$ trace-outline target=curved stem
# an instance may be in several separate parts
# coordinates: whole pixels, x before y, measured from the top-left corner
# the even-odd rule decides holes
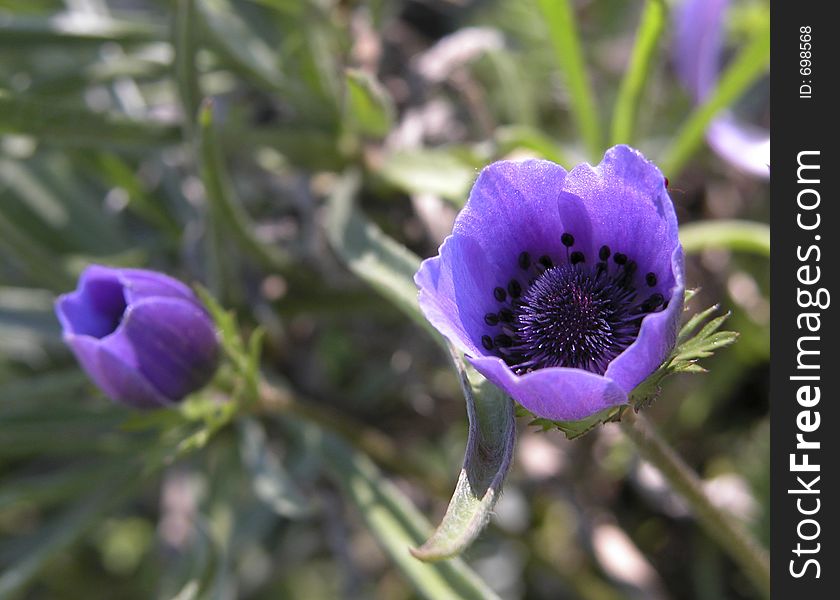
[[[765,598],[770,598],[770,563],[768,553],[749,533],[746,529],[729,514],[714,504],[706,494],[699,478],[656,431],[646,418],[629,408],[622,416],[621,427],[645,458],[658,468],[676,492],[680,494],[689,505],[698,521],[708,535],[717,542],[742,569]]]

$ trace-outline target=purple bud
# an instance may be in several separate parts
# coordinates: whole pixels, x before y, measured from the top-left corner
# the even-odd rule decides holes
[[[75,291],[60,296],[56,302],[55,309],[63,330],[63,338],[93,381],[107,395],[113,399],[136,408],[146,409],[170,405],[203,386],[212,378],[218,361],[218,342],[213,321],[190,288],[169,276],[147,270],[114,268],[92,264],[83,271]]]

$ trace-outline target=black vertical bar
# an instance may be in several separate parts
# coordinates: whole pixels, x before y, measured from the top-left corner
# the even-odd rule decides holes
[[[771,147],[772,317],[771,334],[772,574],[773,598],[811,600],[840,598],[840,533],[837,520],[840,513],[840,407],[836,382],[840,364],[833,361],[832,350],[840,339],[830,294],[836,291],[840,221],[832,209],[840,199],[837,182],[840,177],[836,142],[830,143],[840,127],[840,99],[836,65],[840,51],[840,29],[830,13],[836,4],[817,0],[776,1],[771,4],[771,88],[772,108]]]

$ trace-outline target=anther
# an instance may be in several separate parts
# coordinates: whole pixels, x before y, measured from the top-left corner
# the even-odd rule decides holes
[[[521,286],[517,280],[513,279],[508,283],[507,290],[512,298],[518,298],[521,294],[522,290]]]
[[[627,261],[628,259],[626,255],[622,253],[615,253],[614,257],[613,258],[615,263],[619,265],[624,265]]]
[[[611,253],[610,248],[606,245],[605,245],[600,248],[599,253],[599,257],[601,261],[605,261],[610,257]]]
[[[553,262],[549,256],[545,255],[544,255],[540,257],[538,262],[546,269],[549,269],[553,267]]]
[[[512,344],[512,338],[505,334],[499,334],[494,337],[493,341],[497,346],[502,347],[510,347]]]
[[[493,342],[492,338],[488,335],[483,335],[481,339],[483,347],[488,350],[491,350],[493,347]]]
[[[573,246],[575,240],[573,235],[568,233],[563,233],[561,236],[561,242],[562,242],[564,246],[569,247]]]
[[[502,309],[498,315],[500,321],[507,323],[512,323],[514,320],[514,316],[513,312],[508,309]]]
[[[664,177],[664,184],[667,189],[669,186],[669,179],[666,177]]]
[[[499,321],[499,316],[495,313],[486,313],[484,317],[485,324],[492,326],[497,325]]]
[[[664,302],[664,298],[662,294],[658,293],[654,293],[644,302],[643,306],[646,310],[650,311],[655,309],[660,306]]]
[[[528,269],[531,264],[531,258],[529,252],[523,252],[519,254],[518,261],[519,267],[524,270]]]
[[[638,265],[635,261],[631,260],[624,266],[625,273],[628,277],[632,276],[637,271]]]
[[[575,251],[571,253],[570,259],[570,263],[574,265],[580,263],[585,262],[585,257],[582,251]]]
[[[650,272],[646,274],[645,278],[646,282],[649,287],[654,287],[657,283],[657,278],[655,273],[651,272]]]
[[[496,287],[493,292],[494,296],[497,301],[501,302],[505,301],[507,294],[505,290],[501,287]]]

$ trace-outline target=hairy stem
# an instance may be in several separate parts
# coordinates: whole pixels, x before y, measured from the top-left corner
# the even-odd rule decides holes
[[[750,534],[746,529],[729,514],[714,504],[705,492],[700,479],[665,440],[657,432],[647,419],[629,408],[622,416],[621,427],[645,458],[657,467],[676,492],[680,494],[689,505],[700,524],[709,536],[738,564],[764,597],[770,598],[770,563],[768,553]]]

